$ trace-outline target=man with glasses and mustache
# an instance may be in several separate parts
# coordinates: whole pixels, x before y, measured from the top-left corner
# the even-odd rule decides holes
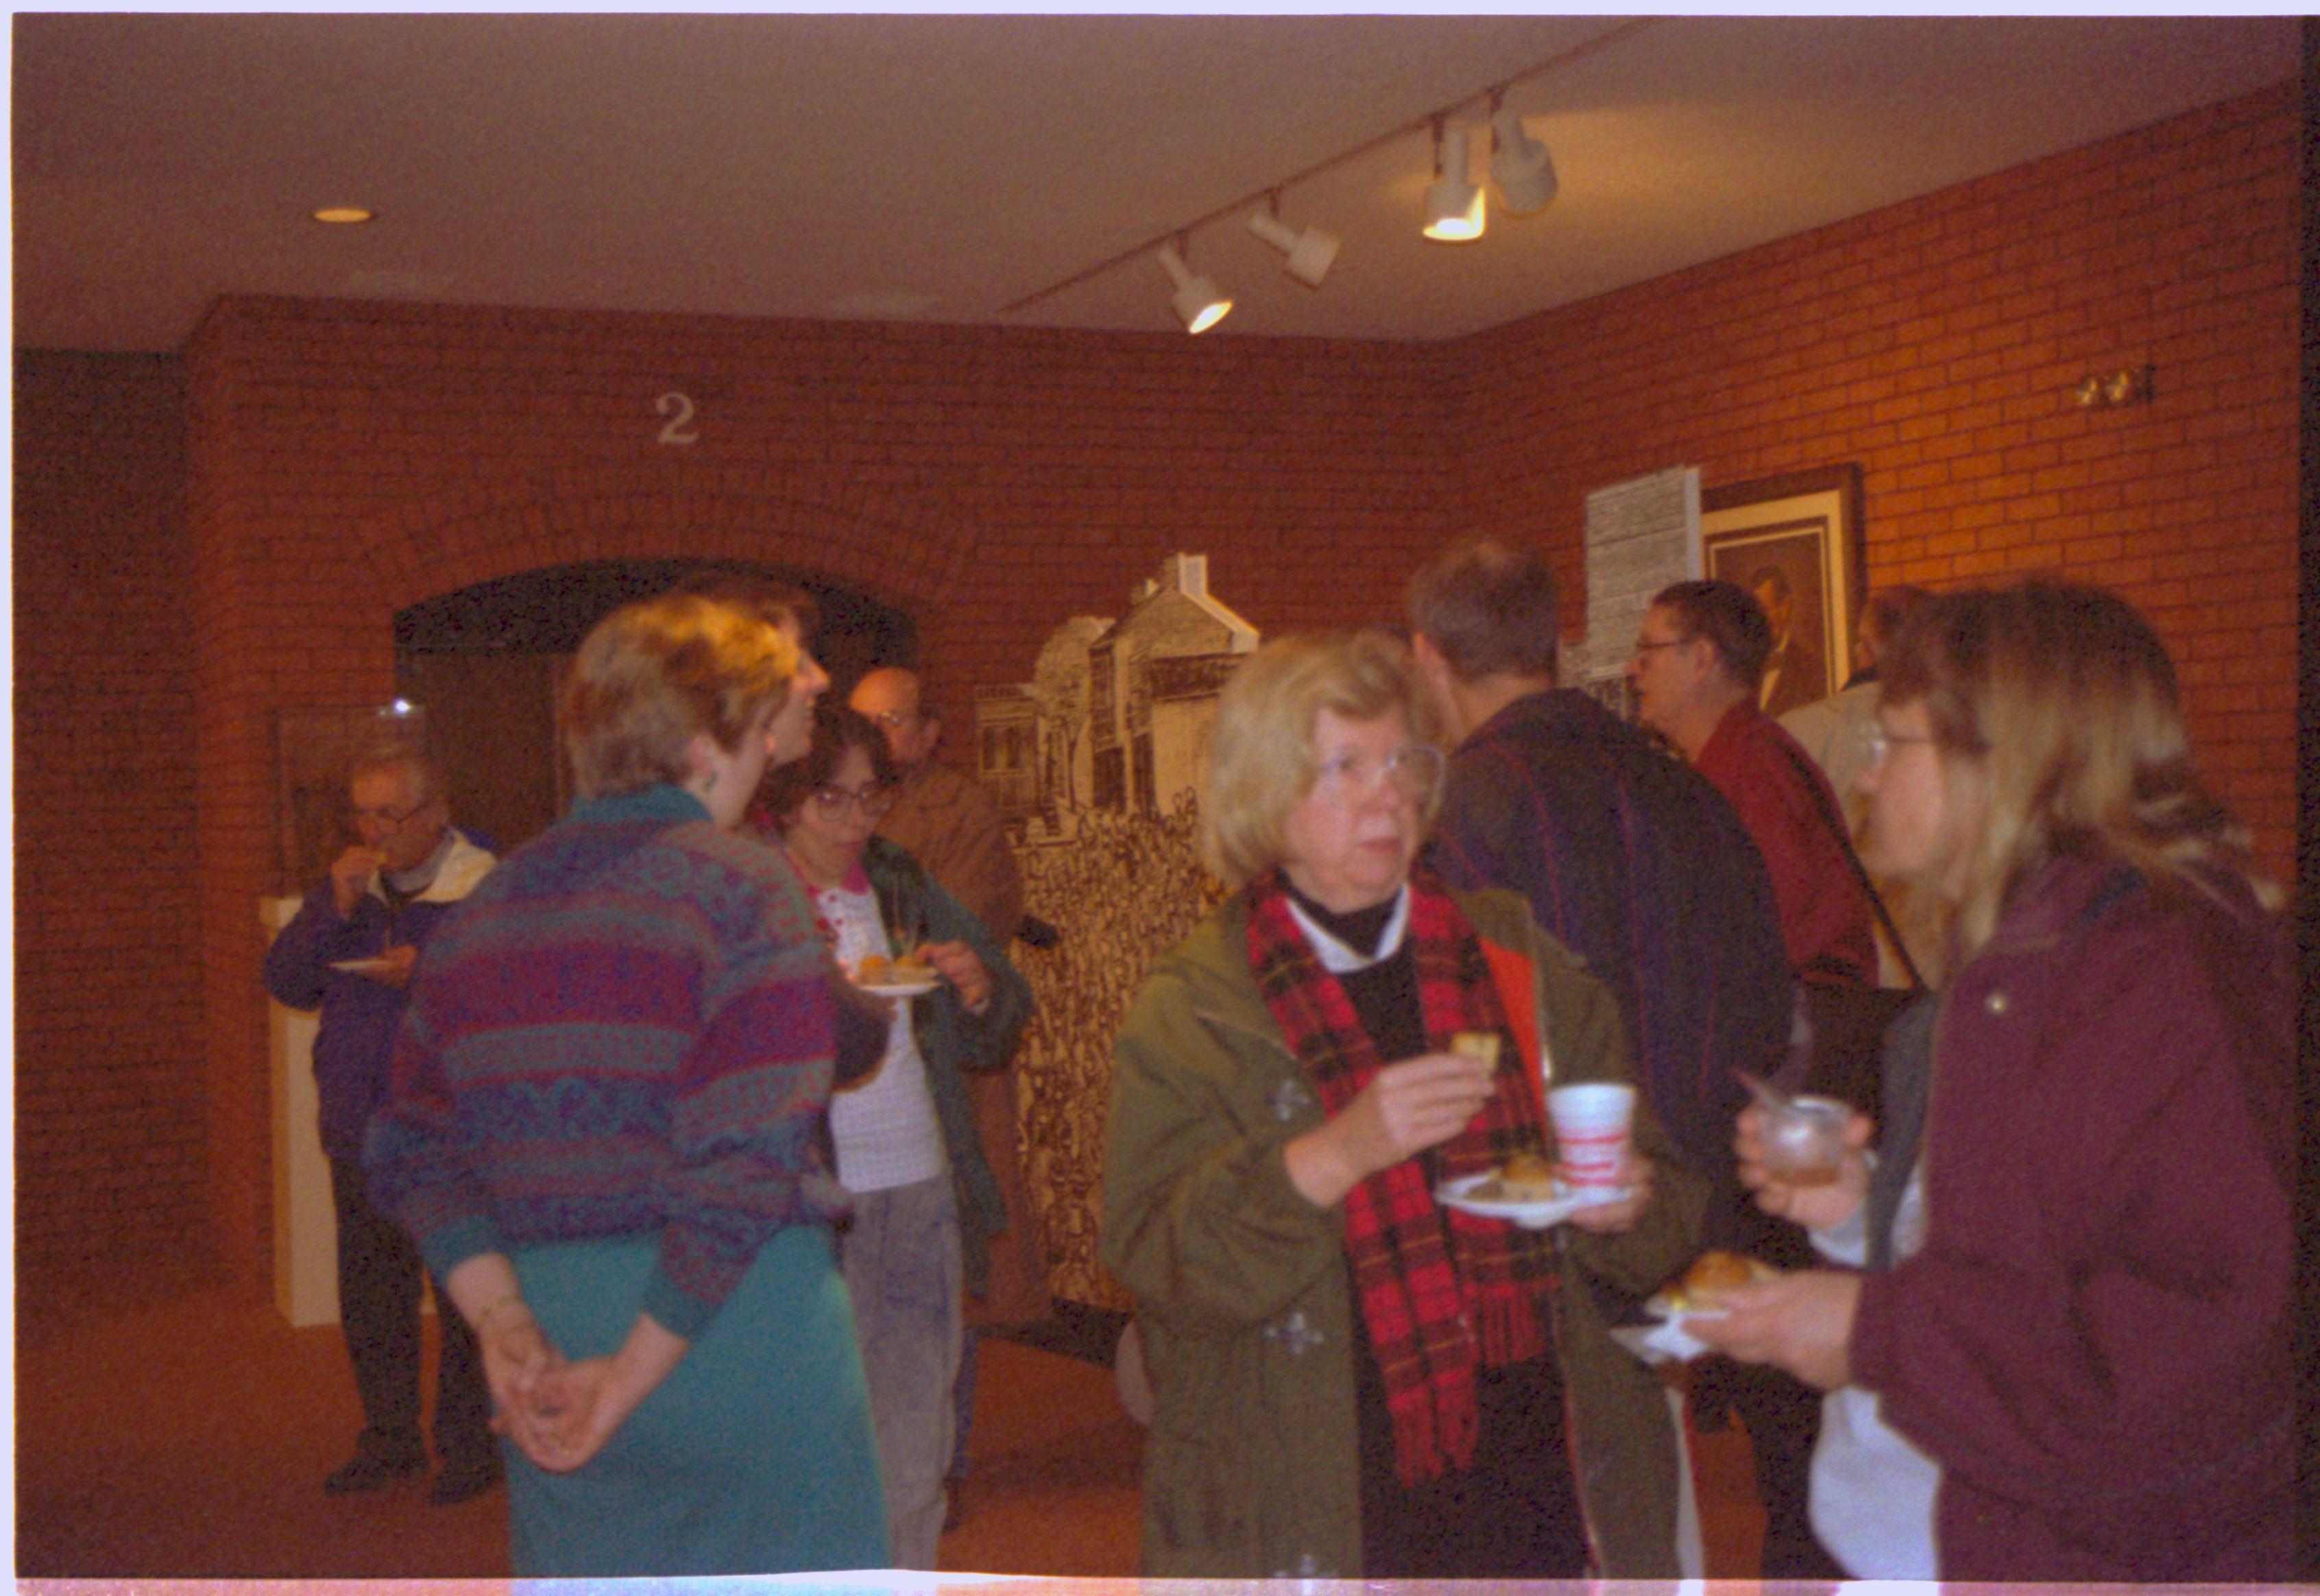
[[[269,993],[287,1008],[322,1011],[313,1056],[322,1144],[330,1163],[335,1212],[340,1321],[365,1419],[352,1458],[324,1479],[324,1492],[336,1495],[368,1491],[425,1468],[428,1457],[420,1431],[421,1259],[407,1234],[370,1204],[360,1157],[367,1125],[386,1092],[388,1056],[405,1009],[412,974],[426,939],[494,866],[495,857],[452,827],[444,775],[431,761],[412,751],[392,750],[364,757],[349,771],[349,823],[355,837],[268,950],[265,976]],[[458,1313],[443,1311],[433,1437],[440,1470],[429,1499],[440,1505],[466,1501],[498,1482],[502,1465],[489,1427],[489,1401],[473,1334]]]
[[[892,810],[883,820],[878,832],[911,853],[961,902],[978,916],[1002,947],[1015,936],[1022,917],[1022,882],[996,803],[980,784],[933,758],[943,731],[938,712],[925,699],[923,681],[915,672],[897,667],[880,667],[865,675],[850,693],[848,705],[879,725],[902,778]]]

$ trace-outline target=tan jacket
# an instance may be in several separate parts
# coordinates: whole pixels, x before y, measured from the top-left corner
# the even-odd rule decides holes
[[[1325,1116],[1256,989],[1247,964],[1243,901],[1234,898],[1162,959],[1132,1007],[1118,1042],[1106,1158],[1101,1256],[1133,1293],[1156,1401],[1144,1476],[1143,1572],[1147,1577],[1356,1577],[1362,1575],[1350,1294],[1339,1209],[1317,1209],[1289,1183],[1282,1147]],[[1558,1229],[1563,1279],[1552,1300],[1582,1507],[1600,1573],[1613,1578],[1675,1578],[1676,1440],[1657,1378],[1608,1338],[1599,1289],[1637,1298],[1657,1288],[1695,1256],[1707,1191],[1639,1106],[1636,1145],[1658,1166],[1654,1202],[1633,1232],[1608,1238]],[[1483,939],[1527,957],[1558,1082],[1630,1078],[1624,1034],[1610,994],[1536,926],[1520,898],[1488,891],[1457,897]]]
[[[1013,938],[1024,911],[1021,877],[995,803],[979,784],[947,766],[928,763],[911,775],[902,785],[895,806],[881,822],[877,832],[911,853],[954,898],[982,920],[1002,947]]]

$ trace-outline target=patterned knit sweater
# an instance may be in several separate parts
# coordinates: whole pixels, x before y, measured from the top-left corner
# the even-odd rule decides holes
[[[813,1132],[829,1093],[833,1036],[828,956],[804,893],[785,863],[755,839],[719,830],[692,795],[666,785],[581,803],[562,821],[506,859],[430,941],[392,1058],[388,1102],[373,1121],[365,1152],[375,1202],[412,1233],[438,1278],[468,1257],[520,1246],[612,1237],[657,1237],[659,1258],[639,1308],[676,1335],[696,1338],[775,1230],[828,1218],[800,1184],[820,1164]]]

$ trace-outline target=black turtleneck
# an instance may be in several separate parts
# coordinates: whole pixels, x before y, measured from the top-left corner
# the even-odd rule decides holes
[[[1391,1063],[1425,1052],[1426,1041],[1413,955],[1407,935],[1395,953],[1359,970],[1337,975],[1361,1024],[1376,1047],[1381,1063]],[[1382,903],[1341,915],[1324,907],[1291,884],[1286,888],[1300,911],[1349,948],[1366,957],[1374,956],[1399,900],[1399,893]]]

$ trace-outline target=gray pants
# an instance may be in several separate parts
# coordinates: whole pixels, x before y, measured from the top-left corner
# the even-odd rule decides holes
[[[850,1293],[887,1506],[894,1567],[934,1570],[946,1506],[945,1482],[956,1430],[952,1389],[960,1359],[963,1316],[960,1232],[952,1183],[947,1173],[930,1180],[855,1196],[853,1217],[842,1239],[842,1271]]]

